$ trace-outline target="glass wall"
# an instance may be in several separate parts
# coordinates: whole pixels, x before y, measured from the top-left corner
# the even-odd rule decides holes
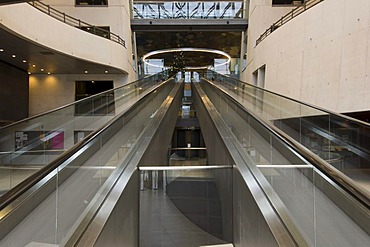
[[[134,19],[206,19],[210,18],[215,19],[231,19],[244,18],[243,13],[243,2],[143,2],[135,1],[133,4],[133,13]]]

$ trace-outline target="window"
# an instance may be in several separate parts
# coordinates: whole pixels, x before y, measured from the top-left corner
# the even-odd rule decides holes
[[[107,6],[108,4],[108,0],[76,0],[76,6],[83,6],[96,5],[100,5]]]
[[[273,6],[276,5],[298,5],[302,4],[305,0],[272,0],[272,4]]]
[[[97,115],[101,116],[114,114],[115,110],[114,94],[112,90],[108,93],[98,94],[107,90],[113,89],[113,81],[76,81],[75,88],[75,100],[77,101],[93,95],[100,94],[94,97],[89,100],[80,101],[75,104],[75,115],[85,115],[89,116],[93,115]]]
[[[108,26],[81,26],[80,29],[88,32],[105,38],[110,39],[110,27]]]

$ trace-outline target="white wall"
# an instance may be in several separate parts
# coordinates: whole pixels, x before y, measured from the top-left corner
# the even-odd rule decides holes
[[[64,75],[60,74],[52,75],[39,75],[35,74],[30,77],[30,97],[29,112],[30,116],[47,111],[74,101],[75,94],[74,89],[74,82],[77,80],[113,80],[116,87],[138,79],[133,67],[130,21],[129,0],[109,0],[109,6],[95,7],[75,7],[75,0],[52,0],[43,2],[64,13],[93,25],[100,26],[110,26],[110,30],[126,41],[126,48],[115,42],[96,36],[63,23],[45,14],[33,7],[27,4],[18,4],[0,7],[0,24],[31,41],[35,42],[41,45],[68,55],[81,59],[117,68],[123,72],[119,75],[92,75],[78,74]]]
[[[124,59],[127,66],[125,70],[128,74],[129,81],[134,80],[137,76],[133,69],[134,66],[132,56],[134,54],[131,41],[132,39],[132,34],[130,24],[130,18],[131,12],[129,0],[108,0],[108,6],[75,6],[75,0],[44,0],[43,3],[47,4],[56,9],[71,16],[93,25],[100,26],[109,26],[111,32],[120,36],[126,43],[126,54]]]
[[[55,75],[30,75],[29,80],[29,88],[30,92],[29,96],[29,112],[30,116],[32,116],[58,107],[75,101],[75,81],[82,80],[95,80],[114,81],[114,87],[118,87],[127,83],[127,76],[123,75],[97,75],[92,74],[86,75],[79,75],[73,74],[69,75],[57,74]]]
[[[126,57],[131,56],[122,45],[78,29],[62,22],[47,15],[26,3],[2,6],[0,8],[0,24],[18,34],[26,39],[64,54],[104,65],[108,65],[124,71],[129,74],[130,66]]]
[[[266,75],[265,88],[294,98],[338,112],[348,112],[370,110],[370,50],[368,49],[370,40],[370,1],[364,0],[353,1],[349,0],[326,0],[285,24],[270,35],[256,47],[250,46],[248,52],[250,58],[245,79],[251,82],[253,71],[266,64]],[[254,22],[259,22],[258,16],[252,13],[250,17]],[[264,15],[268,15],[271,9],[263,8]],[[255,28],[250,24],[249,29]]]

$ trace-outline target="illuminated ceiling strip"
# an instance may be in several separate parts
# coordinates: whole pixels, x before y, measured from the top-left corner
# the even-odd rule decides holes
[[[152,56],[165,53],[182,52],[203,52],[217,54],[224,56],[228,59],[227,60],[226,62],[215,65],[215,67],[216,67],[228,64],[231,60],[231,56],[227,53],[219,50],[202,48],[169,48],[171,49],[166,49],[153,51],[146,54],[142,58],[144,63],[150,66],[162,68],[163,66],[152,64],[145,60]],[[185,67],[185,69],[205,69],[209,67],[210,66],[205,66],[201,67]]]

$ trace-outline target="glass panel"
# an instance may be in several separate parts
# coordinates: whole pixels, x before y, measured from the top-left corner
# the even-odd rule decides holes
[[[295,153],[274,134],[243,109],[208,83],[201,83],[202,88],[215,106],[231,131],[241,144],[249,158],[248,166],[262,188],[288,228],[291,224],[295,225],[309,246],[365,246],[370,237],[359,224],[354,216],[353,220],[345,211],[347,206],[343,206],[341,197],[352,197],[346,192],[337,188],[338,185]],[[246,102],[237,97],[235,91],[243,87],[236,81],[223,76],[221,85],[218,75],[211,74],[213,81],[227,90],[255,115],[257,115],[267,122],[272,122],[281,129],[292,135],[333,166],[341,166],[345,165],[339,156],[332,152],[320,153],[322,149],[322,137],[328,136],[329,146],[332,144],[333,122],[332,114],[320,110],[271,93],[267,91],[263,91],[263,107],[249,107]],[[319,124],[312,124],[313,128],[308,129],[310,133],[303,128],[308,126],[319,118],[321,125],[319,130]],[[353,205],[351,212],[363,210],[357,208]],[[264,114],[268,108],[272,114]],[[348,232],[354,235],[348,236]],[[251,87],[249,84],[244,87]],[[273,97],[269,98],[270,93]]]
[[[288,211],[293,223],[297,226],[310,246],[366,246],[370,238],[368,234],[362,229],[344,212],[323,192],[322,183],[313,181],[320,181],[317,177],[323,176],[316,169],[310,166],[286,166],[259,166],[260,170],[279,197]]]
[[[333,167],[349,177],[356,183],[360,190],[365,190],[370,191],[370,147],[367,140],[370,138],[370,125],[361,122],[342,115],[339,115],[289,98],[240,81],[233,78],[223,76],[213,71],[208,71],[205,76],[225,89],[249,111],[264,121],[277,127],[296,140]]]
[[[225,244],[230,242],[232,230],[232,169],[199,169],[195,170],[189,169],[187,170],[159,170],[141,171],[140,212],[140,246],[144,247],[149,246],[199,246]]]
[[[189,148],[171,148],[169,151],[169,165],[172,166],[182,166],[201,165],[207,165],[207,152],[206,148],[200,148],[194,147],[196,148],[187,147]]]
[[[127,109],[137,101],[153,87],[169,77],[168,71],[161,72],[161,74],[147,77],[141,80],[77,101],[74,103],[39,116],[34,117],[16,123],[6,127],[0,128],[0,168],[7,170],[1,178],[7,186],[1,188],[2,194],[14,187],[19,183],[41,168],[49,164],[76,144],[84,139],[89,134],[99,129],[116,116]],[[15,174],[11,177],[9,174]]]
[[[117,120],[113,127],[123,125],[110,138],[109,134],[116,129],[110,129],[93,139],[83,148],[79,150],[78,157],[64,163],[48,175],[50,182],[56,184],[55,188],[50,188],[50,194],[23,220],[4,239],[0,240],[0,246],[20,246],[50,244],[57,246],[64,246],[64,241],[68,240],[71,235],[76,229],[89,211],[93,207],[104,198],[121,171],[125,168],[127,158],[144,130],[150,122],[152,113],[158,109],[174,86],[176,82],[169,82],[141,100],[140,104],[126,115]],[[33,172],[39,169],[31,170],[30,162],[41,160],[46,164],[50,155],[45,148],[41,155],[34,155],[34,160],[30,159],[31,154],[27,154],[24,166],[28,169],[18,169],[18,166],[1,166],[1,182],[6,189],[16,181],[21,181],[27,177],[27,173]],[[100,116],[77,116],[82,122],[73,122],[74,128],[67,131],[68,143],[78,142],[79,138],[83,138],[90,133],[87,129],[94,130],[107,122],[95,123],[100,120]],[[40,141],[39,132],[35,138],[38,146],[44,147],[45,143]],[[146,82],[141,86],[145,87],[155,85]],[[44,134],[43,138],[52,135],[56,131]],[[55,137],[50,137],[54,144]],[[76,126],[79,131],[74,132]],[[14,156],[14,151],[9,153]],[[87,161],[81,161],[86,157]]]

